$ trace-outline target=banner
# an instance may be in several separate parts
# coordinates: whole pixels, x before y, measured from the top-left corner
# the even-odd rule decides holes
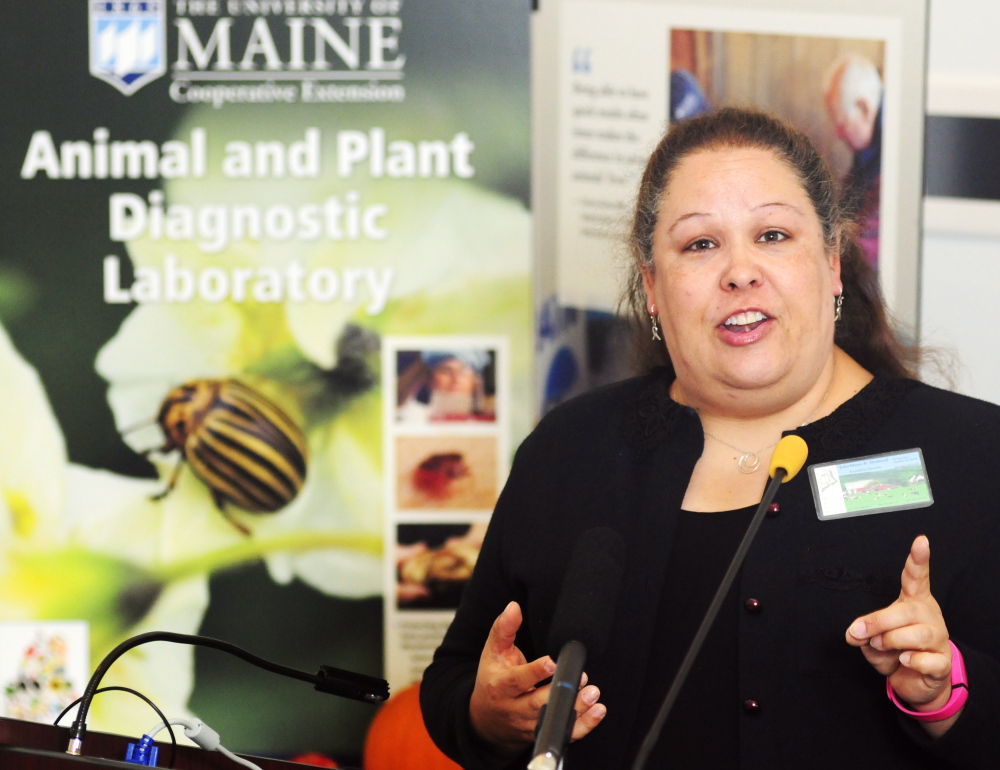
[[[55,668],[65,647],[88,645],[91,667],[122,639],[152,629],[212,634],[283,664],[308,670],[324,664],[381,676],[395,658],[394,688],[414,680],[441,630],[420,620],[448,606],[476,558],[475,540],[503,483],[512,450],[530,428],[532,337],[529,188],[528,8],[524,3],[469,0],[414,4],[391,0],[76,0],[56,5],[14,4],[3,10],[7,116],[0,130],[5,201],[0,258],[0,621],[39,621],[37,644]],[[104,682],[140,690],[170,717],[193,713],[219,731],[230,749],[277,755],[313,750],[357,758],[372,707],[331,699],[210,652],[156,643],[115,663]],[[137,699],[114,693],[95,699],[90,728],[139,735],[159,720]],[[22,645],[1,662],[9,714],[24,661]],[[86,683],[68,674],[45,692],[54,709]],[[423,571],[400,559],[401,545],[439,554]],[[391,624],[409,617],[423,636],[417,651]],[[466,538],[445,566],[440,549],[455,534]]]

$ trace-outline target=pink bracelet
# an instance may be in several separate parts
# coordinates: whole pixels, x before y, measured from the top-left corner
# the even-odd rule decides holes
[[[906,708],[896,695],[887,677],[886,689],[889,699],[905,714],[918,721],[926,722],[941,721],[949,718],[959,712],[965,704],[968,697],[968,683],[963,656],[955,644],[949,640],[949,644],[952,654],[951,684],[952,688],[951,696],[946,704],[938,710],[929,712],[917,712]]]

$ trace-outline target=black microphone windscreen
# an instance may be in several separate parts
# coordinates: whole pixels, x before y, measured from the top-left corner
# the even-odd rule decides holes
[[[566,642],[575,640],[584,644],[589,656],[600,654],[607,643],[614,617],[625,561],[625,545],[620,533],[606,527],[595,527],[583,532],[575,545],[569,561],[554,614],[548,641],[549,654],[554,658]]]

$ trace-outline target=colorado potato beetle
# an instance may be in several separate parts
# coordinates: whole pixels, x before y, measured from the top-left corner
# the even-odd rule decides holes
[[[164,399],[157,418],[166,440],[161,452],[180,450],[182,456],[165,490],[157,498],[165,497],[175,486],[185,459],[198,478],[207,485],[218,508],[235,527],[247,535],[250,531],[230,515],[224,504],[228,502],[253,513],[270,513],[281,509],[297,495],[305,480],[307,460],[305,438],[302,431],[281,408],[251,388],[234,379],[201,379],[188,382],[172,390]]]

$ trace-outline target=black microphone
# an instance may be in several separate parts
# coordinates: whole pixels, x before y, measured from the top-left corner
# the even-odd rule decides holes
[[[782,483],[789,481],[801,470],[808,456],[808,449],[804,439],[794,434],[783,437],[775,447],[770,464],[770,479],[760,503],[689,648],[632,765],[632,770],[642,770],[661,733],[663,727],[707,635],[740,568],[766,512]]]
[[[268,661],[230,643],[208,637],[160,631],[155,631],[134,636],[121,643],[105,656],[92,675],[80,700],[80,707],[70,730],[70,739],[66,754],[77,755],[81,754],[82,742],[86,729],[86,720],[92,700],[103,676],[113,663],[125,652],[146,642],[162,641],[208,647],[225,651],[267,671],[313,684],[318,691],[377,704],[388,699],[389,691],[388,684],[385,680],[321,665],[319,672],[314,675]]]
[[[588,653],[600,655],[607,643],[615,612],[624,567],[625,545],[620,535],[610,528],[598,527],[584,531],[575,545],[565,575],[550,631],[548,646],[550,654],[558,649],[557,666],[552,679],[548,701],[541,711],[532,758],[527,770],[555,770],[561,765],[566,747],[569,743],[575,718],[575,703]]]

